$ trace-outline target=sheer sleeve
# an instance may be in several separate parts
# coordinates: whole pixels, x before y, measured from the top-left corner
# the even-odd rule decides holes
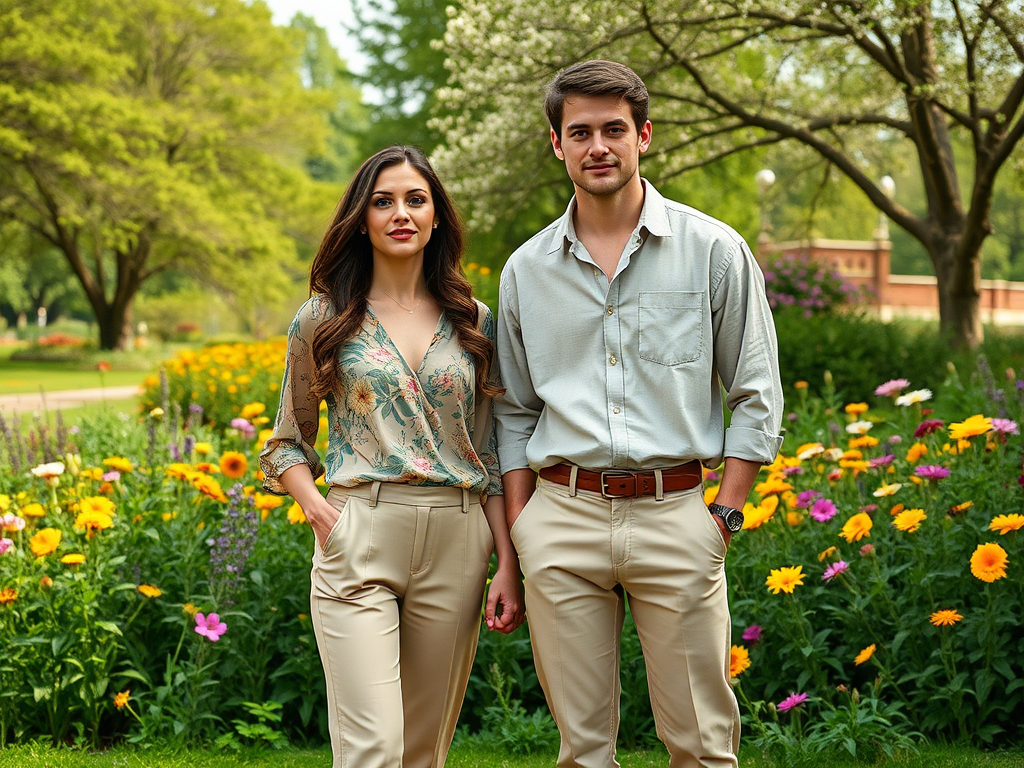
[[[315,446],[319,424],[319,400],[310,392],[315,368],[312,356],[311,345],[313,333],[329,312],[329,301],[323,296],[314,296],[301,306],[289,328],[286,363],[279,407],[272,436],[268,439],[259,457],[260,466],[264,473],[263,488],[268,492],[280,495],[288,494],[279,480],[281,474],[292,466],[303,463],[308,465],[315,479],[325,472]]]

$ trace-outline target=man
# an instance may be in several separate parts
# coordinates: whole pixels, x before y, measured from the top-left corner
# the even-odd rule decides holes
[[[619,646],[626,596],[642,642],[659,736],[669,748],[672,766],[736,766],[740,716],[729,682],[730,628],[723,558],[731,535],[742,526],[742,507],[762,463],[771,462],[779,449],[782,402],[775,333],[762,277],[746,244],[731,228],[697,211],[664,198],[638,174],[639,157],[651,144],[647,89],[632,69],[612,62],[590,61],[565,69],[549,84],[545,105],[554,152],[565,164],[576,193],[565,214],[513,253],[503,272],[500,286],[498,350],[506,396],[496,407],[507,514],[525,577],[527,607],[538,675],[562,737],[558,768],[612,768],[618,724]],[[726,461],[716,505],[704,506],[701,465],[717,466]],[[724,429],[722,387],[733,418]]]

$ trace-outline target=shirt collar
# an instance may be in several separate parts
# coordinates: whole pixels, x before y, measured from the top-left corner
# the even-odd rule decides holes
[[[645,199],[636,231],[641,232],[645,229],[652,235],[660,237],[666,237],[672,235],[665,199],[648,180],[641,178],[645,188]],[[576,203],[575,194],[570,201],[564,214],[556,221],[554,241],[556,245],[552,252],[559,250],[567,251],[578,240],[573,223],[573,213]]]

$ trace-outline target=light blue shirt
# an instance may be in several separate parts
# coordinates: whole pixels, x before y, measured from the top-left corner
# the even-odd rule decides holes
[[[495,402],[501,471],[567,462],[591,469],[614,468],[642,469],[667,468],[695,458],[714,468],[727,456],[769,464],[781,448],[782,393],[774,322],[765,296],[763,276],[744,240],[730,227],[692,208],[664,198],[645,180],[645,199],[639,223],[625,247],[610,283],[577,237],[573,225],[574,197],[564,214],[513,253],[501,274],[497,338],[498,356],[506,395]],[[733,412],[728,430],[724,426],[723,393],[725,405]]]

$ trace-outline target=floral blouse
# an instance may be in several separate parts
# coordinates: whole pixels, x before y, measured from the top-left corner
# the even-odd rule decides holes
[[[286,366],[275,428],[259,457],[265,491],[282,495],[288,493],[278,480],[283,471],[297,464],[306,462],[315,478],[324,472],[326,484],[349,487],[375,481],[466,488],[475,493],[498,496],[502,493],[491,404],[491,399],[476,392],[474,362],[459,344],[454,327],[443,312],[419,370],[412,371],[370,308],[360,329],[340,350],[340,389],[326,397],[328,438],[325,469],[314,447],[318,433],[320,404],[310,391],[314,370],[311,345],[314,330],[332,311],[328,298],[316,295],[303,304],[289,328]],[[480,330],[494,341],[495,324],[490,310],[480,302]]]

